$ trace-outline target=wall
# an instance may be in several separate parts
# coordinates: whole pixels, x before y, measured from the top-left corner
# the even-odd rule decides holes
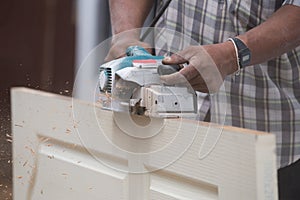
[[[75,4],[74,0],[10,0],[1,2],[0,11],[0,112],[0,199],[10,199],[11,175],[11,148],[10,137],[11,133],[10,122],[10,96],[9,89],[14,86],[24,86],[49,91],[66,95],[70,95],[72,91],[72,86],[74,70],[75,34]]]

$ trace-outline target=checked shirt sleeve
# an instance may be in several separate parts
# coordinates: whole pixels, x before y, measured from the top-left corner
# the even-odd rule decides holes
[[[287,4],[298,6],[300,6],[300,0],[285,0],[283,4],[284,5],[289,5]]]

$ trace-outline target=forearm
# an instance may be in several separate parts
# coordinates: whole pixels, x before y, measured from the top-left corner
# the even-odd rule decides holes
[[[111,47],[104,61],[109,61],[125,56],[126,49],[130,46],[141,46],[147,50],[151,53],[153,48],[147,43],[140,41],[140,30],[148,14],[152,7],[153,0],[109,0],[110,5],[110,9],[112,32],[113,36],[111,42]]]
[[[300,7],[295,6],[291,5],[285,5],[276,12],[265,22],[258,26],[250,30],[246,33],[242,35],[238,36],[244,43],[248,46],[252,53],[251,65],[261,63],[271,59],[291,50],[300,45],[300,25],[299,27],[300,19]]]
[[[112,31],[113,35],[120,33],[124,31],[138,28],[142,27],[143,24],[148,14],[151,9],[153,2],[153,0],[111,0],[109,1],[110,5],[110,11],[111,19]],[[138,37],[138,35],[130,35],[133,36]],[[136,33],[132,33],[135,34],[139,34],[138,32]]]

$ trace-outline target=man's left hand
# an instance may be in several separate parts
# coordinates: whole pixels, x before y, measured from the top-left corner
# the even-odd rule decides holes
[[[162,81],[168,84],[189,84],[194,90],[206,93],[214,93],[218,91],[223,82],[225,77],[230,74],[234,73],[237,69],[237,61],[233,44],[229,41],[223,43],[217,44],[198,46],[190,46],[182,51],[176,53],[169,57],[166,57],[163,61],[164,64],[182,64],[186,63],[188,65],[179,71],[173,74],[161,76]]]

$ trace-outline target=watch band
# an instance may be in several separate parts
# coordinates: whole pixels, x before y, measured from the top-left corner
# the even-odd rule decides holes
[[[239,63],[241,68],[242,68],[250,64],[251,56],[251,52],[249,48],[238,38],[232,38],[232,39],[236,45],[238,52]]]

